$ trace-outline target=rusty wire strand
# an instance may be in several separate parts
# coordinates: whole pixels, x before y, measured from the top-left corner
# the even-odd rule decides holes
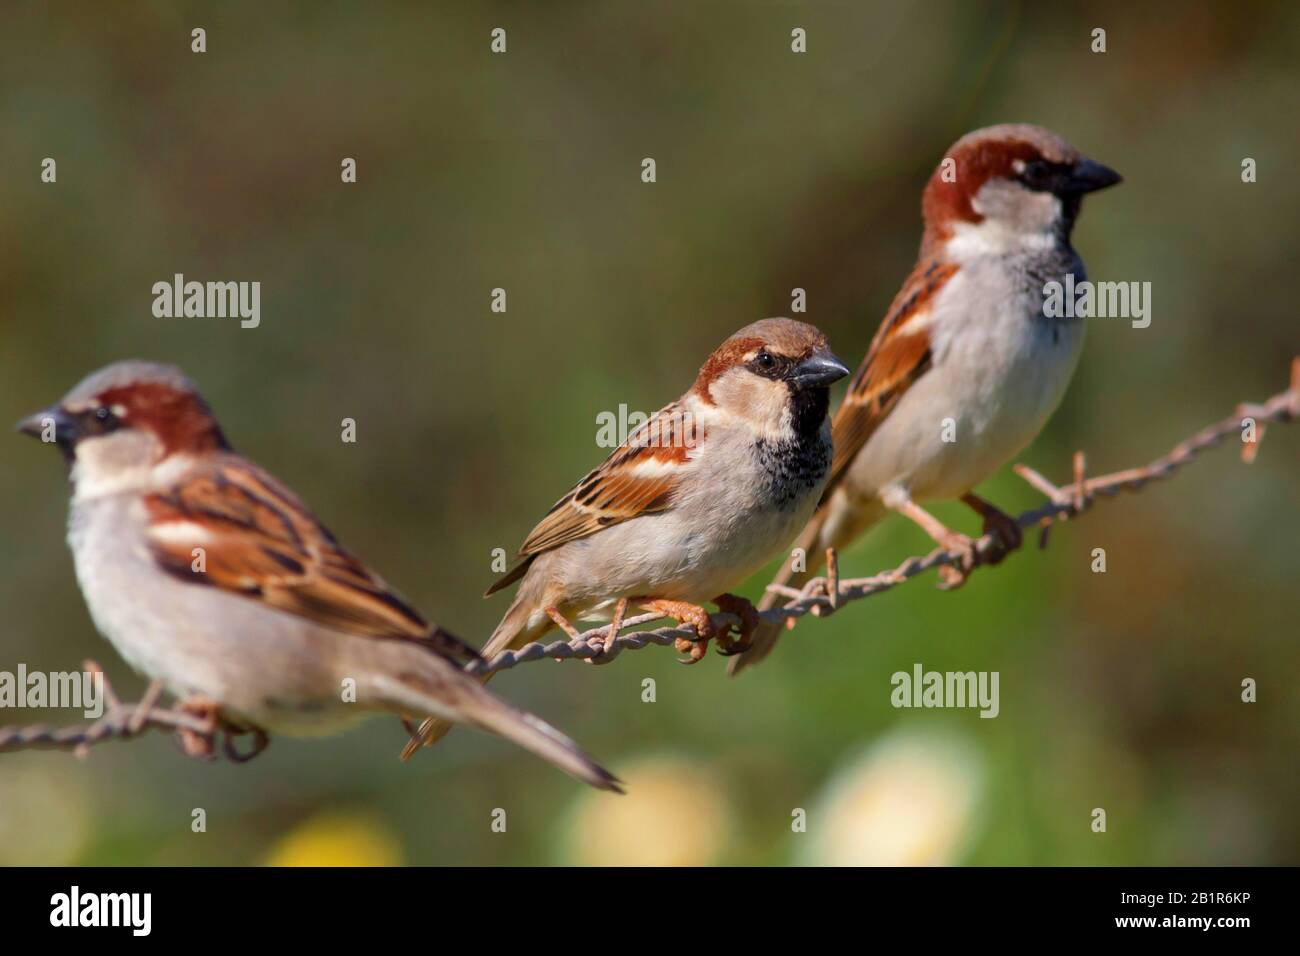
[[[1232,435],[1242,435],[1248,418],[1255,423],[1254,441],[1242,441],[1242,459],[1248,463],[1255,458],[1265,423],[1284,424],[1300,418],[1300,359],[1292,361],[1290,387],[1259,404],[1240,404],[1235,413],[1185,439],[1163,456],[1146,465],[1086,479],[1083,452],[1074,454],[1072,482],[1060,487],[1026,465],[1015,465],[1015,473],[1049,499],[1043,506],[1021,513],[1015,519],[1020,529],[1040,529],[1040,546],[1045,546],[1049,527],[1087,512],[1099,497],[1112,497],[1123,491],[1138,492],[1151,482],[1165,479],[1197,456]],[[71,749],[84,755],[92,745],[111,739],[128,739],[155,729],[213,735],[213,724],[183,710],[157,708],[155,692],[138,704],[122,704],[105,683],[108,711],[95,722],[56,729],[44,725],[0,729],[0,753],[28,749]],[[812,578],[800,590],[771,584],[768,589],[789,599],[785,607],[759,612],[766,621],[792,623],[807,615],[825,617],[847,604],[883,592],[925,572],[962,561],[960,555],[937,548],[925,555],[910,557],[897,566],[866,578],[842,579],[832,554],[827,576]],[[625,651],[672,644],[679,638],[698,640],[693,625],[621,632],[607,649],[609,625],[583,631],[579,637],[546,643],[536,642],[466,665],[465,672],[478,676],[506,670],[531,661],[581,659],[593,664],[608,664]],[[976,568],[1000,545],[991,533],[973,540]],[[623,620],[624,630],[663,619],[662,614],[650,612]],[[741,623],[736,614],[721,612],[710,615],[716,629]],[[87,661],[86,670],[99,669]]]
[[[55,728],[43,724],[24,727],[0,727],[0,753],[28,749],[73,749],[83,756],[90,746],[111,739],[128,739],[155,729],[172,731],[187,730],[197,734],[211,734],[213,727],[199,716],[182,710],[159,708],[156,703],[161,693],[161,684],[154,682],[139,703],[124,703],[119,700],[105,676],[102,688],[107,708],[103,715],[91,723]],[[83,670],[89,673],[103,673],[99,665],[92,661],[84,661]]]
[[[1240,404],[1236,413],[1194,434],[1148,465],[1085,479],[1083,452],[1076,452],[1073,462],[1074,479],[1069,486],[1059,487],[1028,466],[1016,465],[1015,472],[1049,499],[1046,504],[1018,515],[1015,520],[1021,529],[1041,528],[1041,544],[1050,526],[1088,511],[1097,496],[1113,497],[1122,491],[1139,491],[1150,482],[1165,479],[1200,453],[1220,443],[1226,436],[1242,434],[1245,418],[1256,422],[1255,441],[1243,444],[1243,461],[1252,461],[1265,423],[1289,423],[1300,415],[1300,356],[1292,361],[1290,387],[1260,404]],[[784,607],[760,612],[760,617],[770,622],[793,621],[806,615],[825,617],[848,603],[883,592],[929,570],[960,562],[962,556],[937,548],[924,556],[910,557],[896,567],[866,578],[842,579],[833,556],[829,564],[829,577],[839,579],[831,586],[826,576],[810,579],[801,590],[771,584],[767,589],[790,599]],[[678,638],[698,639],[692,626],[668,627],[619,635],[610,649],[605,649],[608,625],[584,631],[580,638],[543,643],[535,642],[467,666],[469,673],[486,674],[509,669],[519,664],[547,658],[562,660],[577,658],[601,665],[610,662],[624,650],[638,650],[651,644],[670,645]],[[976,568],[999,545],[993,535],[986,534],[973,541]],[[624,629],[660,619],[661,615],[649,613],[623,621]],[[718,613],[711,616],[717,627],[740,622],[734,614]]]

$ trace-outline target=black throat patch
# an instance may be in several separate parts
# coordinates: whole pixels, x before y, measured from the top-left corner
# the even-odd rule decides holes
[[[757,439],[754,444],[766,482],[768,493],[773,504],[781,510],[787,510],[824,480],[831,464],[831,445],[820,433],[829,408],[829,388],[820,387],[794,391],[791,395],[792,437],[779,440]]]

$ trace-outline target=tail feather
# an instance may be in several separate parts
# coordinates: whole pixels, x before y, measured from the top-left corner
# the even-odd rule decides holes
[[[420,683],[413,677],[379,679],[380,693],[386,704],[396,711],[453,714],[455,721],[500,735],[526,749],[579,780],[599,789],[623,792],[619,780],[595,762],[569,737],[536,716],[516,708],[491,693],[478,681],[453,668],[436,678],[443,686],[436,691]]]
[[[465,713],[465,722],[482,729],[499,734],[528,750],[579,780],[599,789],[623,793],[620,781],[585,754],[574,741],[541,719],[529,713],[515,709],[480,686],[476,686],[477,699],[462,703]]]
[[[527,602],[518,596],[480,652],[483,659],[490,660],[506,649],[517,648],[539,639],[553,626],[549,618],[543,617],[542,622],[530,627],[529,622],[533,608],[531,602]],[[401,753],[401,760],[407,760],[422,746],[429,746],[441,740],[454,727],[454,722],[443,718],[430,716],[423,721],[414,737],[406,744]],[[485,684],[493,675],[489,674],[479,679]]]

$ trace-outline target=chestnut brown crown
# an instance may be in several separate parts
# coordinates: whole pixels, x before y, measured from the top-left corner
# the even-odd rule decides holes
[[[176,453],[192,453],[229,448],[219,426],[192,382],[173,366],[136,360],[117,362],[89,375],[62,398],[54,407],[36,413],[18,424],[19,431],[39,437],[52,423],[56,442],[68,457],[74,457],[78,443],[126,429],[149,432],[156,438],[164,456]]]
[[[710,384],[732,369],[742,368],[762,378],[786,382],[792,390],[825,386],[848,374],[848,369],[830,352],[826,337],[818,328],[803,322],[781,317],[765,319],[752,323],[733,334],[716,349],[701,368],[693,390],[707,398]]]
[[[1030,124],[1001,124],[973,131],[954,143],[932,175],[924,191],[923,212],[927,227],[939,230],[955,221],[978,223],[984,218],[974,207],[974,201],[984,186],[992,180],[998,179],[1017,184],[1028,192],[1052,194],[1062,199],[1067,210],[1076,209],[1080,196],[1121,182],[1121,176],[1113,170],[1084,156],[1060,135],[1043,127]]]

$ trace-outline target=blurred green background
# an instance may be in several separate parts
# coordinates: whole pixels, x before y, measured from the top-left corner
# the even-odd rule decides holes
[[[651,411],[682,392],[714,345],[752,319],[789,312],[792,287],[808,289],[808,316],[855,365],[916,253],[920,188],[947,146],[968,129],[1003,121],[1042,122],[1125,175],[1125,184],[1088,200],[1074,238],[1093,278],[1153,283],[1152,326],[1097,319],[1066,403],[1022,459],[1062,482],[1079,447],[1094,474],[1146,462],[1200,426],[1282,389],[1297,343],[1295,307],[1300,6],[1293,4],[660,3],[371,5],[153,3],[4,6],[0,27],[0,421],[48,404],[88,371],[125,356],[176,362],[199,382],[234,444],[297,489],[342,539],[435,619],[479,644],[509,602],[482,599],[494,547],[512,552],[550,503],[599,460],[595,416],[620,406]],[[562,726],[632,785],[629,798],[594,794],[510,745],[465,730],[401,765],[401,728],[387,719],[323,742],[280,739],[248,766],[188,762],[163,735],[98,748],[84,762],[56,752],[0,755],[0,863],[408,862],[413,864],[952,862],[983,864],[1228,864],[1300,862],[1300,724],[1297,568],[1300,433],[1275,426],[1249,468],[1224,447],[1166,485],[1109,502],[956,593],[937,593],[931,576],[798,629],[766,665],[732,682],[718,657],[687,670],[668,648],[629,653],[607,668],[539,662],[501,677],[494,689]],[[90,625],[63,540],[67,488],[54,453],[15,435],[0,440],[0,669],[66,670],[93,656],[127,698],[144,687]],[[919,661],[928,669],[1000,671],[1001,715],[892,709],[889,676]],[[243,331],[234,319],[154,319],[151,285],[178,272],[199,280],[261,280],[262,327]],[[895,518],[841,557],[845,575],[871,574],[931,546],[916,528]],[[1010,511],[1040,500],[1007,470],[982,490]],[[72,712],[3,711],[0,723],[76,719]],[[939,517],[974,532],[965,508],[937,505]],[[359,183],[340,183],[341,158],[357,159]],[[492,56],[488,33],[505,27],[509,52]],[[507,314],[488,310],[492,287],[508,290]],[[57,158],[58,184],[39,182],[45,156]],[[1259,681],[1258,703],[1239,701],[1244,677]],[[191,28],[207,29],[207,53],[190,52]],[[340,442],[342,418],[357,419],[358,443]],[[640,182],[641,158],[656,158],[658,182]],[[1108,551],[1108,573],[1089,572],[1094,547]],[[807,30],[808,53],[790,52],[792,28]],[[1258,183],[1241,183],[1242,158],[1258,161]],[[1089,51],[1094,27],[1107,30],[1107,53]],[[1107,833],[1090,831],[1094,807],[1108,810]],[[657,680],[657,702],[641,702],[644,678]],[[207,833],[190,832],[197,807],[207,810]],[[507,810],[507,832],[492,832],[493,809]]]

